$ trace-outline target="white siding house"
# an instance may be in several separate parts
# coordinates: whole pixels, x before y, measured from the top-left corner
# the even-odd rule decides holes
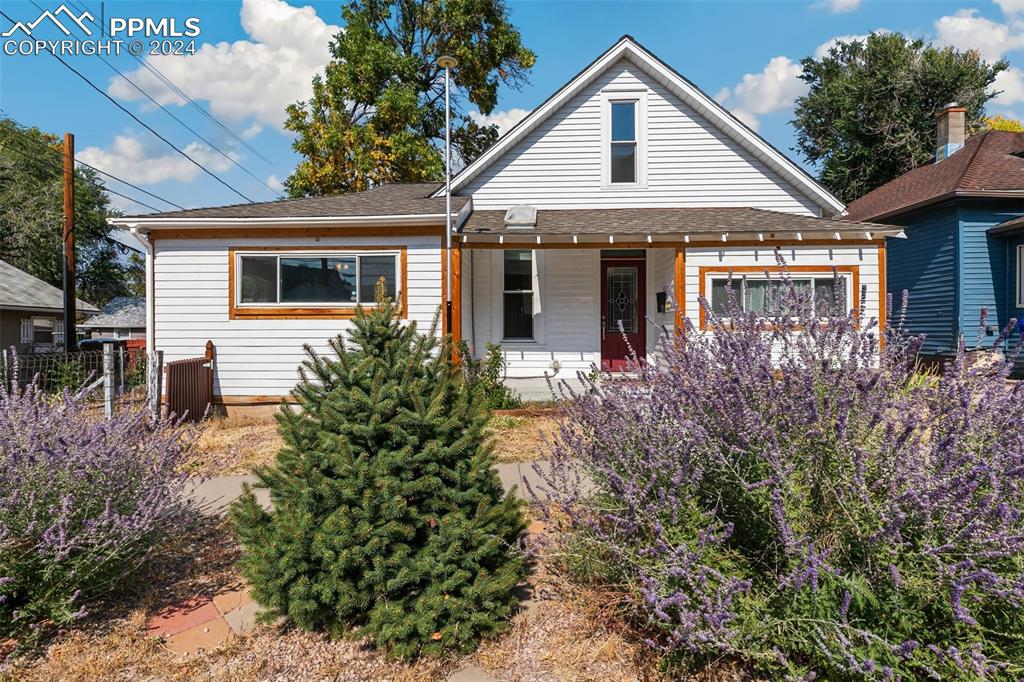
[[[882,319],[884,300],[884,240],[901,232],[895,227],[842,220],[843,205],[791,161],[627,35],[568,82],[452,180],[452,215],[446,215],[444,188],[433,184],[386,185],[355,194],[183,211],[119,219],[148,248],[148,333],[152,347],[163,351],[167,360],[200,355],[207,338],[217,347],[214,394],[226,405],[277,401],[294,386],[305,343],[320,351],[350,324],[354,303],[366,300],[365,283],[383,273],[405,306],[404,316],[426,330],[439,313],[445,330],[467,343],[478,358],[491,343],[501,348],[508,377],[568,377],[596,366],[625,370],[630,345],[641,355],[653,353],[658,335],[686,318],[701,320],[699,301],[732,274],[754,280],[778,269],[775,255],[780,252],[795,277],[834,282],[837,272],[851,304],[863,304],[868,315]],[[451,315],[446,304],[448,262],[451,266]],[[447,252],[445,224],[451,218],[453,250]]]

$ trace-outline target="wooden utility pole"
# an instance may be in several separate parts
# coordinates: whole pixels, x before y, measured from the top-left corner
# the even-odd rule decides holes
[[[75,244],[74,225],[74,136],[70,133],[65,133],[63,155],[63,208],[64,212],[63,243],[64,270],[63,279],[64,309],[64,345],[66,353],[75,350],[77,342],[76,319]]]

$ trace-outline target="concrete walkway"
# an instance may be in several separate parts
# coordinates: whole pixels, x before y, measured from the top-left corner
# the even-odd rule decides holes
[[[256,479],[254,475],[226,475],[191,481],[185,490],[185,498],[194,503],[207,515],[225,515],[228,506],[241,495],[244,483],[254,483]],[[509,490],[516,485],[518,494],[525,499],[530,499],[529,494],[524,490],[523,479],[530,483],[535,493],[540,494],[541,479],[533,469],[533,462],[523,463],[502,463],[495,466],[503,485]],[[257,499],[264,508],[269,508],[269,498],[268,491],[264,489],[256,489]],[[549,471],[549,464],[545,460],[538,463],[543,471]]]

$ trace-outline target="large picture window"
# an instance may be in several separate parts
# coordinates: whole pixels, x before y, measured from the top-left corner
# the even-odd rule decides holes
[[[504,319],[504,338],[508,340],[532,340],[534,336],[533,302],[534,298],[533,283],[534,279],[533,252],[529,250],[505,250],[503,254],[503,297]]]
[[[850,277],[846,274],[825,273],[821,275],[793,274],[787,282],[776,276],[770,279],[763,275],[747,275],[730,277],[728,273],[709,275],[711,293],[709,301],[716,315],[727,317],[730,311],[729,302],[730,287],[737,306],[743,312],[773,314],[777,311],[780,297],[785,291],[783,287],[793,286],[801,300],[808,300],[816,317],[842,316],[848,314],[850,297]]]
[[[398,294],[399,266],[399,253],[349,253],[340,251],[325,253],[241,253],[237,255],[237,306],[283,307],[339,307],[375,304],[375,289],[377,282],[384,278],[386,296],[395,299]]]

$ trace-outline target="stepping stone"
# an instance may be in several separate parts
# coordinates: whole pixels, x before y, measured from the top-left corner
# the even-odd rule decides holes
[[[244,585],[241,587],[217,594],[213,598],[213,602],[217,609],[222,614],[226,614],[253,602],[248,585]]]
[[[256,617],[260,610],[260,606],[255,602],[250,599],[249,602],[238,608],[232,610],[224,614],[224,619],[228,624],[232,632],[239,634],[250,631],[256,627]]]
[[[164,637],[177,634],[213,620],[220,618],[220,613],[210,598],[196,596],[162,609],[148,619],[146,631],[149,636]]]
[[[449,677],[447,682],[497,682],[496,678],[474,664],[468,664],[457,671]]]
[[[166,640],[166,646],[174,653],[180,655],[189,655],[202,650],[212,650],[227,641],[232,635],[232,631],[226,621],[219,616],[214,619],[170,636]]]

